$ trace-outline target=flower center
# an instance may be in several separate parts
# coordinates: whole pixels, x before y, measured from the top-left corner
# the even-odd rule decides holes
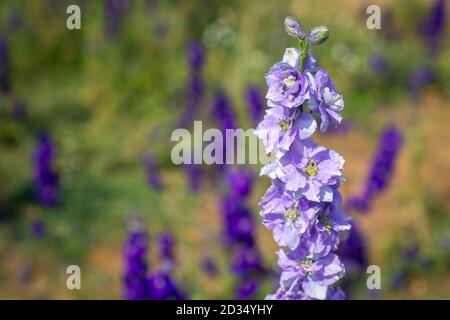
[[[290,76],[284,79],[283,82],[286,87],[286,90],[293,86],[296,82],[296,77],[295,77],[292,75],[290,75]]]
[[[305,168],[306,173],[310,176],[314,176],[318,174],[318,166],[317,162],[313,160],[309,160],[308,164]]]
[[[312,258],[307,258],[303,259],[300,263],[300,264],[303,268],[308,269],[312,266],[313,262]]]
[[[298,212],[296,208],[289,208],[291,209],[286,209],[284,213],[285,217],[290,220],[292,221],[296,219],[297,218],[297,214]]]
[[[289,128],[289,124],[287,120],[286,119],[282,119],[281,121],[280,119],[279,125],[282,131],[282,132],[286,132]]]
[[[325,227],[325,228],[329,233],[331,230],[331,223],[328,217],[323,217],[322,219],[321,217],[321,222]]]

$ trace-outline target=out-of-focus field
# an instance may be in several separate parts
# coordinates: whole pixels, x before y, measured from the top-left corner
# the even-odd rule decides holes
[[[65,27],[65,2],[39,1],[4,1],[0,6],[1,36],[9,41],[11,60],[11,93],[0,95],[0,299],[118,299],[122,298],[123,244],[127,234],[125,223],[131,212],[139,212],[150,234],[149,264],[152,271],[161,267],[156,252],[156,237],[169,230],[176,239],[176,264],[173,276],[192,298],[231,298],[235,279],[229,270],[229,257],[222,245],[220,203],[226,188],[225,183],[215,177],[205,177],[199,192],[190,191],[184,171],[170,162],[170,135],[185,107],[185,87],[189,74],[185,55],[188,43],[196,39],[204,44],[206,57],[204,71],[205,95],[196,118],[210,122],[210,105],[217,88],[223,88],[230,97],[240,126],[251,128],[244,93],[247,84],[255,84],[265,91],[264,74],[273,63],[280,59],[285,47],[292,45],[283,31],[282,22],[285,15],[295,15],[308,26],[327,24],[332,32],[329,41],[314,50],[319,63],[326,67],[346,102],[344,117],[350,124],[348,131],[320,136],[317,142],[337,151],[346,159],[342,189],[344,199],[360,191],[365,182],[380,132],[389,124],[395,124],[403,134],[404,141],[390,184],[367,214],[350,213],[360,225],[366,241],[370,263],[382,267],[382,288],[375,295],[366,290],[365,278],[356,283],[351,293],[351,298],[412,299],[450,299],[450,129],[448,38],[443,38],[439,55],[428,57],[424,45],[414,30],[430,6],[428,1],[394,1],[371,1],[393,12],[403,41],[388,41],[380,32],[368,30],[365,25],[364,3],[359,1],[230,1],[225,4],[221,1],[135,1],[120,26],[120,32],[110,39],[105,32],[104,0],[94,4],[79,0],[83,13],[82,31],[68,31]],[[33,153],[37,133],[47,131],[56,143],[56,168],[61,177],[61,204],[47,209],[33,199]],[[258,202],[269,184],[268,179],[256,177],[249,203],[258,225],[257,243],[266,265],[276,270],[276,245],[270,233],[259,223]],[[407,279],[398,287],[392,286],[392,278],[404,264],[404,250],[417,244],[420,257],[432,262],[428,268],[417,266],[408,271]],[[141,158],[148,150],[156,155],[161,167],[163,190],[153,190],[148,185]],[[407,86],[409,70],[425,65],[435,71],[435,82],[413,91]],[[392,68],[388,77],[374,75],[367,66],[372,52],[382,52]],[[66,289],[66,266],[79,265],[82,271],[82,290]],[[216,278],[206,275],[200,264],[205,256],[212,256],[220,268]],[[26,120],[16,121],[9,115],[16,100],[24,101],[27,106]],[[36,218],[45,222],[46,234],[41,240],[30,235],[30,226]],[[272,279],[266,279],[258,297],[273,291]],[[19,15],[21,23],[12,30],[10,18]],[[252,166],[256,174],[261,166]]]

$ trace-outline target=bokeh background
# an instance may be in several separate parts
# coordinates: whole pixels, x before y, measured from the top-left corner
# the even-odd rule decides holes
[[[0,299],[126,299],[126,288],[148,278],[155,289],[174,291],[159,298],[187,297],[193,299],[262,298],[273,291],[277,275],[275,251],[277,247],[268,231],[260,224],[258,202],[270,182],[258,176],[259,166],[218,167],[210,166],[175,166],[170,159],[172,131],[179,126],[189,128],[194,119],[203,120],[204,126],[217,127],[228,121],[241,128],[252,128],[262,116],[261,105],[265,92],[264,75],[273,63],[280,60],[285,48],[296,44],[282,30],[285,15],[296,15],[306,28],[326,24],[332,33],[327,43],[313,49],[319,64],[327,69],[345,100],[343,127],[318,137],[318,141],[346,157],[343,196],[359,233],[344,241],[349,276],[341,282],[350,299],[450,299],[450,153],[448,145],[450,137],[448,1],[381,1],[289,0],[275,1],[107,0],[103,1],[9,0],[0,2]],[[234,242],[226,237],[230,224],[227,204],[234,201],[246,206],[240,209],[251,237]],[[366,265],[377,264],[382,270],[382,290],[366,290]],[[66,267],[75,263],[82,271],[82,290],[66,289]],[[366,26],[368,4],[378,4],[382,10],[382,30],[369,30]],[[81,30],[66,29],[67,5],[78,4],[81,9]],[[374,178],[382,180],[376,196],[364,200],[364,191]],[[252,191],[236,195],[236,181]]]

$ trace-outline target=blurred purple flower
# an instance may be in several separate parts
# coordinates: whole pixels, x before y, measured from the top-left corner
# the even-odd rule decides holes
[[[246,92],[246,96],[247,102],[249,109],[250,117],[255,127],[262,119],[264,114],[265,105],[264,96],[259,87],[254,85],[252,85],[247,88]]]
[[[423,88],[428,85],[432,84],[436,77],[435,72],[429,67],[425,66],[421,66],[412,70],[409,74],[408,79],[408,87],[412,95],[417,96]]]
[[[53,163],[55,155],[55,147],[49,136],[45,133],[38,136],[38,143],[34,152],[33,158],[34,166],[34,184],[36,197],[41,204],[51,206],[58,204],[60,191],[59,186],[59,177],[53,168]]]
[[[148,236],[144,230],[139,229],[130,232],[124,248],[124,272],[123,276],[124,290],[124,299],[131,300],[138,300],[147,299],[149,294],[148,288],[147,273],[148,266],[147,264]]]
[[[235,297],[244,299],[248,299],[255,294],[258,288],[250,284],[259,276],[265,272],[261,256],[255,242],[256,225],[251,212],[244,201],[251,191],[253,181],[251,172],[247,170],[239,170],[234,168],[227,171],[228,193],[223,199],[221,208],[224,226],[223,231],[224,244],[231,253],[230,271],[236,276],[238,281],[235,293]]]
[[[352,226],[349,235],[340,248],[340,256],[345,266],[346,270],[350,273],[355,273],[365,272],[368,264],[365,241],[359,228],[353,220],[351,224]]]
[[[386,59],[383,55],[382,53],[377,52],[372,54],[371,53],[369,60],[369,66],[371,71],[375,74],[379,76],[384,76],[388,73],[389,69],[389,67],[388,63]]]
[[[260,285],[259,281],[255,279],[250,278],[244,280],[238,284],[237,288],[235,290],[235,298],[239,300],[245,300],[252,299],[255,295],[259,289]]]
[[[37,220],[32,221],[30,230],[32,237],[36,238],[37,239],[41,239],[45,237],[46,233],[46,229],[45,225],[43,221],[39,219],[35,219]]]
[[[204,57],[205,55],[203,46],[198,42],[193,42],[188,45],[187,58],[190,71],[188,80],[186,93],[187,97],[186,98],[187,104],[178,125],[179,128],[188,128],[195,118],[195,115],[200,105],[203,95],[204,89],[204,85],[201,72],[204,62]]]
[[[350,198],[346,205],[348,209],[363,212],[367,212],[370,208],[371,204],[376,196],[377,196],[387,188],[391,180],[394,173],[396,159],[401,147],[403,143],[403,137],[399,129],[392,125],[385,128],[380,136],[378,146],[370,170],[369,174],[366,180],[366,184],[362,194]]]
[[[145,167],[147,174],[147,181],[149,186],[153,189],[158,190],[162,189],[163,185],[160,174],[160,171],[156,160],[154,155],[151,153],[149,153],[144,156],[143,163]]]
[[[445,31],[446,15],[445,0],[435,0],[430,12],[422,23],[419,29],[421,34],[427,42],[442,39],[443,35]]]
[[[4,92],[5,93],[9,93],[11,88],[9,87],[11,86],[10,79],[10,66],[11,68],[10,62],[9,43],[8,45],[7,39],[2,36],[0,36],[0,90]]]
[[[132,2],[128,0],[105,0],[105,30],[108,37],[113,38],[117,35],[123,23],[123,19],[130,9]]]
[[[253,173],[249,170],[244,170],[230,169],[227,173],[228,184],[230,187],[230,193],[239,197],[246,197],[251,193],[253,180]]]
[[[186,294],[180,290],[177,285],[174,281],[169,274],[162,272],[160,273],[155,273],[150,276],[147,282],[149,293],[149,299],[154,300],[186,300]]]
[[[207,256],[203,258],[201,265],[202,268],[205,273],[210,276],[213,277],[217,276],[218,272],[218,268],[216,263],[211,256]]]
[[[216,94],[214,99],[212,111],[213,115],[217,122],[221,131],[225,132],[226,129],[236,129],[236,121],[234,111],[229,99],[223,90],[219,90]]]
[[[175,255],[174,250],[175,240],[172,234],[168,232],[165,232],[160,236],[158,244],[158,249],[160,258],[162,265],[162,267],[165,272],[169,272],[173,269],[175,262]]]
[[[183,164],[183,169],[185,173],[189,183],[190,188],[192,192],[198,192],[200,189],[203,178],[203,174],[202,169],[200,165],[192,164]]]
[[[188,46],[188,59],[189,65],[192,71],[195,72],[200,72],[203,66],[205,57],[204,54],[204,50],[202,44],[199,42],[191,42]]]
[[[264,272],[264,269],[260,254],[254,247],[247,247],[243,246],[234,251],[231,264],[231,271],[238,276],[245,277],[255,273]]]

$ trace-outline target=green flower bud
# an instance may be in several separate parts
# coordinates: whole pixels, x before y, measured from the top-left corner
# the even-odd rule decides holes
[[[288,35],[298,38],[303,40],[306,36],[306,35],[302,30],[302,26],[295,17],[289,16],[285,18],[284,23],[284,28]]]
[[[312,45],[319,45],[323,43],[328,39],[329,35],[329,29],[325,26],[320,26],[318,27],[314,27],[308,34],[307,38]]]

